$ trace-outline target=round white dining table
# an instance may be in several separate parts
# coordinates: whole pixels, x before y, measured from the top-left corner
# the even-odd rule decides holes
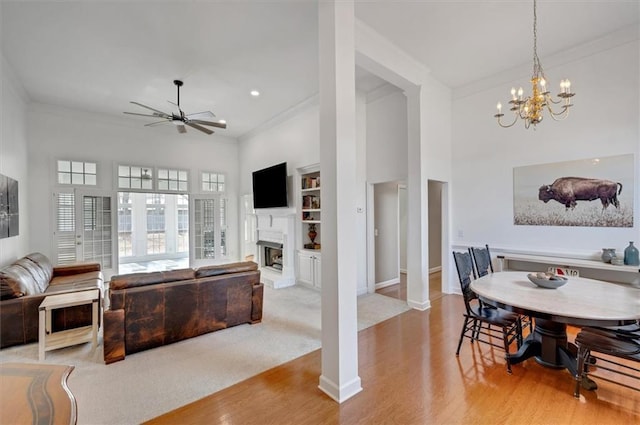
[[[576,347],[567,342],[566,325],[585,326],[620,326],[633,323],[640,318],[640,287],[628,284],[619,284],[578,277],[569,277],[566,284],[556,289],[549,289],[538,287],[527,278],[527,272],[517,271],[507,271],[489,274],[472,282],[470,288],[485,303],[510,311],[534,317],[534,330],[525,340],[517,352],[507,355],[513,365],[532,357],[539,363],[545,366],[557,368],[567,368],[573,376],[576,372]]]

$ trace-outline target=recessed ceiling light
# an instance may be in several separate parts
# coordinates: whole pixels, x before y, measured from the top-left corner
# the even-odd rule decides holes
[[[226,124],[226,120],[222,119],[221,118],[218,122],[222,124]]]
[[[256,97],[260,95],[259,91],[255,90],[253,90],[249,93],[253,96]]]

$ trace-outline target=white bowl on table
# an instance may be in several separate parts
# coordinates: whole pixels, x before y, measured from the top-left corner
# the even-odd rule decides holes
[[[539,273],[529,273],[527,276],[531,282],[540,287],[547,289],[556,289],[562,286],[567,283],[568,279],[567,277],[553,274]]]

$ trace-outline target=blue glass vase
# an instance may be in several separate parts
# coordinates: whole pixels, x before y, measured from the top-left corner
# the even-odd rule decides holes
[[[624,264],[627,265],[637,266],[640,265],[639,253],[638,249],[634,245],[632,240],[627,247],[624,252]]]

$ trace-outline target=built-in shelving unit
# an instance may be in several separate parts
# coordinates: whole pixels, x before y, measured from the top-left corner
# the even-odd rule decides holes
[[[297,269],[296,278],[297,282],[317,289],[321,289],[321,231],[322,213],[320,169],[319,164],[315,164],[298,169],[300,187],[298,199],[299,205],[299,227],[300,231],[299,248],[297,255]]]
[[[319,250],[321,246],[320,241],[321,228],[321,193],[320,189],[321,185],[319,166],[315,165],[300,169],[300,205],[302,229],[301,228],[302,240],[302,246],[304,249]]]

